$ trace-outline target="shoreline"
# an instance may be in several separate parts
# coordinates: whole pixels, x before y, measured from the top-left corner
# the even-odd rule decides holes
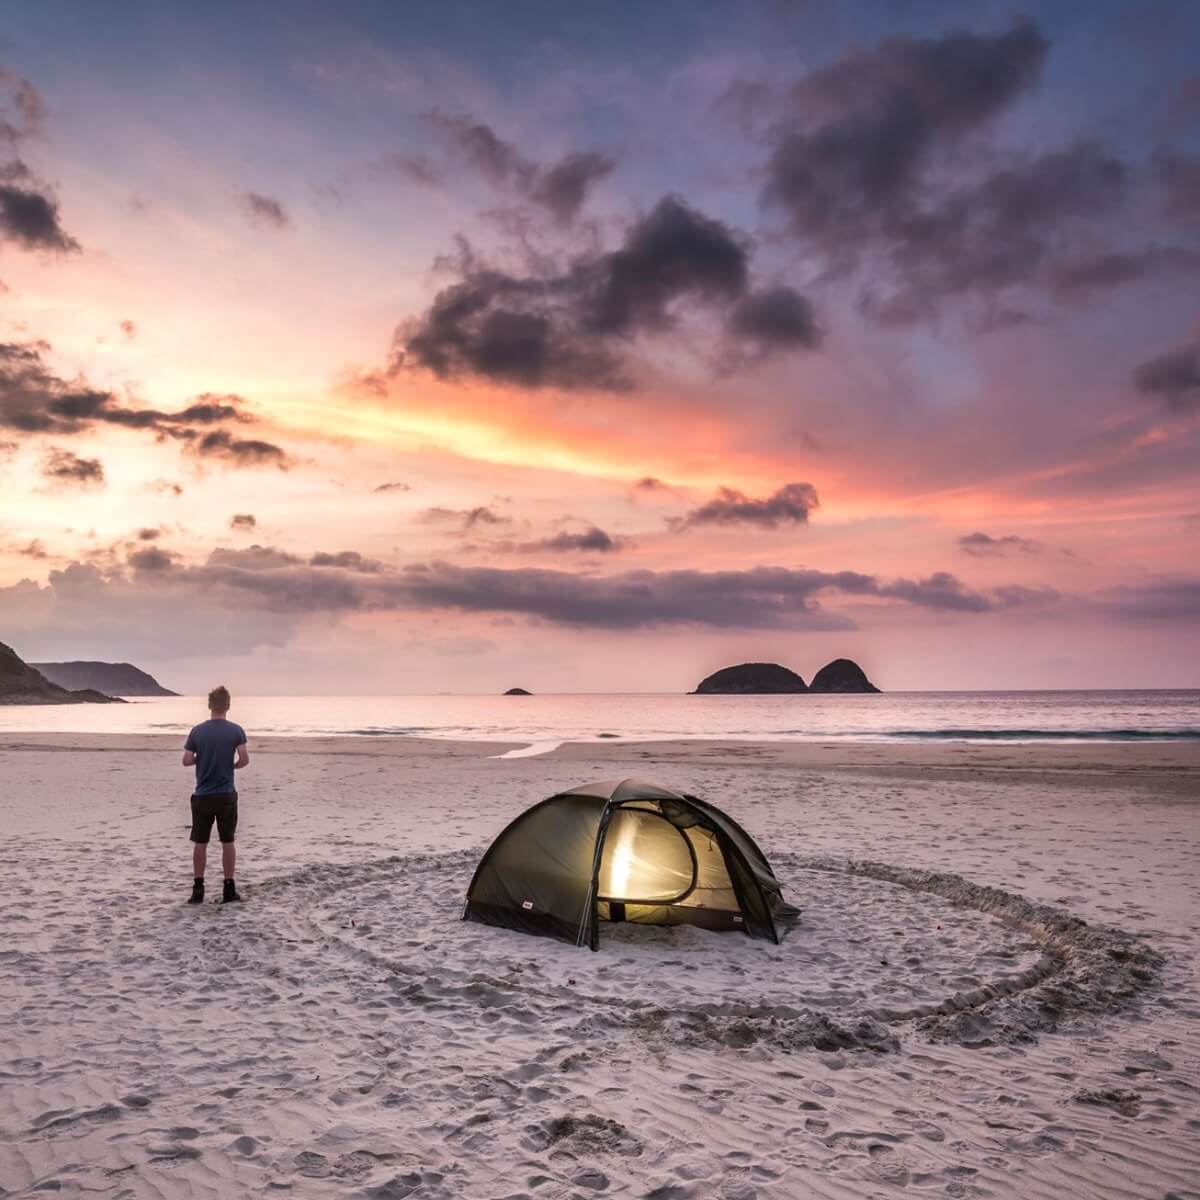
[[[305,757],[351,757],[397,759],[488,759],[503,765],[576,762],[604,767],[625,765],[633,775],[661,765],[751,766],[917,779],[927,776],[943,781],[1006,780],[1025,783],[1051,781],[1087,787],[1156,789],[1160,795],[1200,801],[1200,742],[1095,742],[1047,743],[941,742],[916,745],[877,742],[704,739],[563,741],[541,752],[525,753],[538,743],[381,735],[368,737],[340,736],[251,738],[251,755]],[[24,752],[166,754],[179,750],[179,734],[141,734],[0,733],[0,755]]]

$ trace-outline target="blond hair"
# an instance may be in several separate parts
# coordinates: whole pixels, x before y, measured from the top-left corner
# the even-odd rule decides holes
[[[219,685],[210,691],[208,695],[208,706],[210,710],[224,713],[229,710],[231,699],[229,690],[223,685]]]

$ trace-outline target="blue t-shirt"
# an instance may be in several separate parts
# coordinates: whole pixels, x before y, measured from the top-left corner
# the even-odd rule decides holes
[[[237,748],[247,743],[247,737],[241,726],[225,719],[210,719],[192,728],[185,743],[185,749],[196,755],[196,784],[193,795],[199,796],[235,793],[234,772],[234,759]]]

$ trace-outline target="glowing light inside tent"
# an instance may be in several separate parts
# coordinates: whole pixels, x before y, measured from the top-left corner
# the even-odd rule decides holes
[[[646,812],[625,809],[614,814],[607,833],[600,875],[600,896],[616,900],[670,901],[687,891],[693,883],[694,870],[691,852],[685,839],[677,829],[657,816]]]

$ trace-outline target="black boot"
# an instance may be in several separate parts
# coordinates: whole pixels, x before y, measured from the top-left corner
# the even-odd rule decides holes
[[[222,903],[240,902],[242,898],[236,890],[234,879],[225,879],[222,898]]]
[[[205,887],[203,878],[194,879],[192,894],[188,902],[190,904],[199,904],[203,903],[205,895]]]

